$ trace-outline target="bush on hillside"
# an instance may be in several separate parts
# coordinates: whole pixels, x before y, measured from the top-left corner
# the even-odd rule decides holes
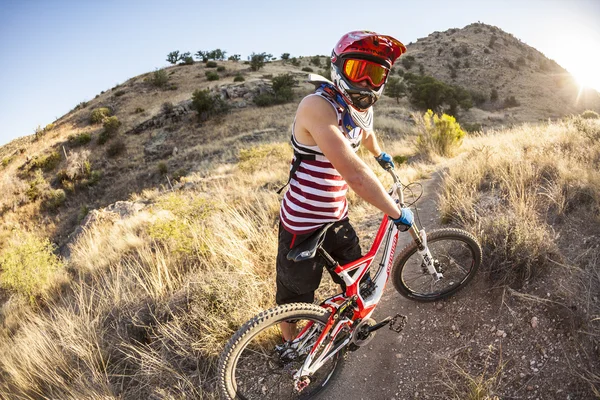
[[[270,57],[272,55],[262,52],[264,53],[253,53],[249,56],[250,66],[252,71],[256,71],[260,70],[264,66],[266,62]]]
[[[45,156],[37,157],[32,160],[32,168],[37,168],[41,169],[46,172],[49,172],[53,170],[57,167],[61,160],[61,156],[59,152],[55,151]]]
[[[53,253],[54,247],[48,239],[40,237],[32,233],[21,231],[17,231],[12,241],[0,254],[0,283],[4,288],[24,296],[32,302],[38,297],[42,297],[55,286],[64,267],[62,261]]]
[[[516,100],[515,96],[510,96],[505,99],[503,103],[503,107],[506,108],[516,107],[520,105],[520,103]]]
[[[400,58],[401,62],[405,69],[410,70],[415,63],[416,61],[414,57],[409,55],[405,56]]]
[[[64,203],[66,199],[66,195],[64,190],[60,189],[50,189],[45,195],[43,200],[41,204],[42,208],[47,211],[55,211]]]
[[[498,92],[496,88],[492,89],[490,96],[490,101],[493,102],[497,101],[498,99]]]
[[[245,81],[245,78],[241,75],[239,74],[234,77],[234,82],[241,82]]]
[[[102,108],[97,108],[92,111],[90,115],[90,123],[95,124],[101,123],[104,119],[108,117],[112,114],[110,109],[105,107],[100,107]]]
[[[597,112],[590,110],[585,110],[581,115],[582,118],[587,119],[599,119],[600,117],[600,116]]]
[[[408,85],[408,91],[410,94],[410,101],[412,105],[422,110],[428,110],[441,111],[445,106],[454,115],[457,111],[458,105],[464,110],[469,110],[472,106],[472,101],[471,96],[468,91],[458,86],[449,85],[430,76],[418,76],[407,73],[404,78]]]
[[[416,144],[417,150],[419,153],[430,156],[434,154],[444,156],[451,156],[456,148],[462,143],[465,133],[461,128],[454,117],[446,114],[439,115],[434,114],[432,110],[428,110],[423,114],[413,114],[412,117],[415,122],[418,133]]]
[[[387,82],[384,90],[385,95],[396,99],[398,104],[400,98],[406,95],[406,90],[407,90],[406,86],[403,81],[396,77],[390,77]]]
[[[214,61],[209,61],[205,63],[207,69],[208,68],[217,68],[218,66],[218,64]]]
[[[163,69],[156,69],[149,77],[145,78],[145,81],[149,82],[152,86],[160,88],[165,88],[167,85],[169,80],[169,76],[165,70]]]
[[[126,146],[125,142],[121,139],[117,139],[110,144],[106,151],[106,155],[111,158],[119,155],[126,151]]]
[[[310,67],[304,67],[303,66],[302,71],[306,72],[310,72],[311,73],[315,71]]]
[[[221,99],[221,97],[217,95],[212,95],[208,89],[203,90],[197,89],[192,93],[192,103],[193,107],[198,113],[198,115],[201,120],[205,120],[214,115],[226,113],[229,111],[229,107],[225,100]]]
[[[91,141],[91,137],[90,133],[86,132],[85,132],[75,135],[70,135],[68,138],[68,142],[71,147],[75,147],[84,145],[90,142]]]
[[[315,56],[310,59],[310,64],[316,66],[316,67],[320,67],[321,65],[321,60],[319,56]]]
[[[117,132],[118,128],[121,126],[121,122],[119,120],[116,116],[113,116],[106,118],[103,123],[104,131],[109,135],[111,135]]]
[[[217,72],[213,71],[207,71],[206,70],[205,75],[208,81],[215,81],[220,79],[220,78]]]
[[[294,95],[293,88],[297,83],[292,74],[284,74],[273,78],[272,83],[273,93],[264,93],[255,97],[254,100],[255,104],[260,107],[264,107],[273,105],[286,103],[292,100]]]
[[[226,70],[225,66],[218,66],[217,68],[217,72],[222,72],[226,71]]]

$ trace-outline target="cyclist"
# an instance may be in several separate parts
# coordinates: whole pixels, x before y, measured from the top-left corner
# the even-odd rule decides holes
[[[300,262],[291,262],[286,257],[291,248],[300,244],[326,223],[335,222],[328,231],[323,242],[324,249],[342,265],[362,257],[357,235],[349,221],[346,193],[349,186],[362,198],[388,215],[402,231],[413,224],[413,215],[410,209],[398,207],[388,194],[373,172],[356,154],[361,142],[384,168],[394,168],[392,157],[381,150],[373,131],[373,105],[381,95],[390,70],[394,63],[406,50],[403,44],[392,37],[368,31],[354,31],[344,35],[333,48],[331,59],[331,81],[316,75],[310,75],[309,79],[315,84],[317,90],[300,101],[292,128],[291,141],[294,153],[288,188],[281,203],[277,265],[277,304],[314,301],[314,293],[320,284],[324,263],[316,258]],[[285,322],[280,325],[284,341],[294,339],[295,323]],[[343,281],[336,275],[332,275],[333,280],[343,286]]]

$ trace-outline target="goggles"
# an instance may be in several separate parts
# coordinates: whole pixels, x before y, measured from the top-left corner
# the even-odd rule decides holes
[[[379,87],[385,82],[388,72],[387,68],[377,63],[371,61],[360,59],[349,59],[344,61],[343,69],[344,75],[351,81],[356,83],[365,80],[369,81],[373,87]]]

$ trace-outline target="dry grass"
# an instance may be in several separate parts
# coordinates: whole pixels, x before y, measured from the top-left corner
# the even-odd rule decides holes
[[[558,250],[555,243],[556,234],[550,224],[565,218],[574,210],[583,207],[590,210],[590,222],[598,220],[600,209],[600,173],[596,167],[600,154],[600,144],[584,132],[597,132],[598,124],[575,118],[561,122],[535,126],[522,126],[500,134],[472,138],[469,142],[471,150],[448,170],[440,200],[442,218],[459,224],[479,234],[492,271],[502,282],[521,284],[545,269],[551,259],[559,259]]]
[[[277,228],[274,224],[278,210],[278,196],[271,190],[258,189],[247,183],[255,180],[255,176],[240,171],[224,182],[197,180],[198,190],[180,193],[149,193],[155,199],[152,207],[126,220],[99,219],[83,233],[73,247],[70,268],[79,275],[69,288],[69,295],[49,301],[46,312],[38,313],[21,308],[19,321],[12,321],[11,331],[4,331],[0,347],[0,373],[3,377],[0,387],[0,396],[27,398],[49,397],[70,399],[89,398],[146,398],[153,395],[163,398],[209,397],[214,361],[224,343],[240,325],[261,310],[274,303],[274,268]],[[256,171],[256,178],[267,180],[265,171]],[[289,160],[281,160],[278,166],[283,173]],[[272,179],[281,180],[283,174],[271,174]]]

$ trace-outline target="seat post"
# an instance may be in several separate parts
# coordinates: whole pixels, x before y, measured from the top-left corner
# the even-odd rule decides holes
[[[327,268],[332,270],[334,269],[338,266],[338,262],[333,259],[320,245],[318,249],[317,249],[317,251],[321,257],[325,260],[327,267]]]

